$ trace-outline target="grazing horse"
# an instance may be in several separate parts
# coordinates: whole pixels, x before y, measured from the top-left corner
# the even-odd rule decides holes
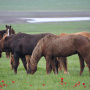
[[[4,34],[7,34],[8,36],[16,33],[15,32],[13,29],[13,27],[12,29],[10,24],[10,26],[6,25],[6,30],[0,30],[0,40],[3,38]],[[10,58],[10,52],[6,52],[6,57],[9,58]],[[1,53],[0,51],[0,55],[1,57]]]
[[[59,57],[58,60],[59,58],[58,63],[58,67],[61,71],[63,66],[64,69],[64,73],[68,71],[67,68],[67,58],[65,57]],[[89,39],[90,39],[90,33],[88,32],[80,32],[71,34],[62,33],[58,36],[62,36],[75,35],[81,35]]]
[[[54,35],[47,35],[47,36],[41,39],[37,44],[32,53],[32,55],[30,61],[30,69],[29,67],[30,74],[34,74],[35,73],[37,69],[37,65],[40,58],[43,56],[45,57],[47,66],[46,65],[47,72],[48,70],[47,74],[51,73],[50,72],[50,67],[51,63],[51,61],[52,63],[56,56],[57,57],[66,57],[74,54],[78,54],[80,61],[80,75],[82,74],[84,67],[84,60],[87,64],[89,69],[89,74],[90,72],[90,41],[88,39],[81,35],[76,35],[62,36],[62,37]],[[52,66],[53,68],[54,64],[54,62]]]
[[[16,33],[18,34],[11,35],[6,37],[1,40],[0,41],[0,51],[7,51],[11,52],[14,56],[14,72],[17,73],[17,68],[19,63],[19,59],[20,57],[24,66],[27,71],[28,74],[28,71],[26,65],[27,64],[25,56],[28,55],[32,55],[32,52],[35,47],[36,46],[38,41],[42,38],[51,33],[46,33],[36,34],[32,35],[23,33]]]

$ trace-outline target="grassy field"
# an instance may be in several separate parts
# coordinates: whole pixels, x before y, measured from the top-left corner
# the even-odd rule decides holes
[[[18,72],[17,75],[15,75],[13,70],[11,70],[10,65],[10,60],[6,58],[5,53],[3,53],[3,55],[1,59],[0,60],[0,84],[1,86],[2,84],[2,88],[0,86],[0,89],[7,90],[89,90],[90,88],[90,79],[88,69],[88,67],[86,67],[85,68],[83,73],[81,77],[79,76],[80,68],[79,60],[77,55],[75,55],[68,57],[68,68],[69,74],[67,75],[64,74],[63,71],[59,72],[58,75],[54,75],[53,72],[49,75],[46,75],[46,63],[44,57],[41,58],[38,64],[38,68],[37,72],[33,75],[27,75],[25,69],[24,69],[21,61],[20,60],[20,64],[18,68]],[[21,32],[31,34],[43,33],[48,32],[58,35],[61,33],[65,32],[66,33],[74,33],[79,32],[86,31],[90,32],[90,21],[84,21],[80,22],[69,22],[51,23],[46,23],[28,24],[13,24],[12,26],[16,32],[16,33]],[[0,30],[3,29],[5,29],[5,25],[0,25]],[[63,79],[63,85],[60,84],[62,84],[61,79],[62,77]],[[85,83],[85,85],[82,84]],[[3,83],[1,82],[4,81]],[[16,82],[11,82],[14,81]],[[3,86],[4,85],[5,83],[5,86]],[[79,83],[80,81],[80,85]],[[77,86],[76,84],[77,82]],[[86,63],[85,65],[86,66]]]
[[[79,32],[86,31],[90,32],[90,21],[80,21],[78,22],[56,22],[52,23],[54,22],[46,23],[41,23],[31,24],[33,23],[26,24],[28,23],[24,24],[26,23],[22,24],[12,24],[12,28],[15,29],[16,33],[21,32],[29,34],[33,34],[42,33],[48,32],[59,35],[61,33],[74,33]],[[5,29],[5,24],[0,24],[0,30]]]
[[[41,58],[38,64],[38,68],[37,72],[33,75],[27,75],[25,70],[23,67],[21,60],[20,61],[20,65],[19,65],[17,74],[15,75],[13,70],[11,70],[10,65],[10,60],[6,58],[6,56],[4,52],[3,51],[2,58],[0,58],[0,90],[90,90],[90,79],[88,69],[88,68],[85,63],[85,68],[83,73],[81,77],[79,76],[80,68],[79,59],[77,55],[75,55],[68,57],[68,68],[69,74],[65,75],[62,70],[57,74],[59,75],[54,75],[53,72],[49,75],[46,75],[46,63],[44,57]],[[0,0],[0,11],[6,11],[6,12],[10,11],[14,12],[15,11],[90,11],[90,0]],[[12,24],[12,26],[16,33],[21,32],[29,34],[36,34],[48,32],[58,35],[61,33],[74,33],[79,32],[86,31],[90,32],[90,21],[81,21],[79,22],[61,22],[49,23],[45,23],[27,24]],[[0,24],[0,30],[5,29],[5,24]],[[61,78],[63,78],[63,82],[61,82]],[[85,83],[85,85],[82,84]]]
[[[74,10],[81,11],[79,10],[84,11],[89,11],[90,9],[90,0],[6,0],[8,1],[4,0],[0,0],[0,10],[8,11],[6,10],[15,11],[32,11],[45,10],[43,11],[48,10],[57,10],[62,11],[71,10],[76,11]]]

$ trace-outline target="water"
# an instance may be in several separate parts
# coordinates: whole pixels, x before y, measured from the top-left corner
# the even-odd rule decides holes
[[[50,22],[64,22],[77,21],[86,21],[90,20],[90,17],[68,17],[66,18],[21,18],[22,20],[26,20],[26,22],[31,23],[37,23]]]

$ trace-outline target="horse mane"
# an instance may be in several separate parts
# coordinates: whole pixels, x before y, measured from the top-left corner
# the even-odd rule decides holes
[[[39,41],[33,51],[31,56],[30,63],[34,65],[38,65],[37,64],[40,59],[42,55],[42,51],[43,43],[43,38],[40,40]]]
[[[37,44],[32,53],[30,62],[34,65],[36,64],[36,66],[38,62],[43,55],[43,52],[44,44],[47,43],[48,40],[51,40],[51,38],[49,37],[53,36],[51,37],[55,36],[54,37],[56,36],[54,34],[50,34],[48,35],[47,35],[43,38],[39,40]]]

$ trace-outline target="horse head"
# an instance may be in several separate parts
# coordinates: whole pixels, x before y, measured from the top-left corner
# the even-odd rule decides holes
[[[11,30],[12,32],[11,28],[11,25],[9,26],[6,25],[6,33],[8,36],[11,35]]]
[[[37,71],[37,64],[34,63],[33,61],[31,61],[31,58],[28,58],[28,61],[27,61],[27,74],[34,74]],[[26,57],[26,60],[27,60],[27,57]],[[32,60],[33,60],[33,59]]]
[[[12,27],[11,29],[11,25],[9,26],[6,25],[6,33],[8,36],[16,33],[15,32],[13,29]]]

